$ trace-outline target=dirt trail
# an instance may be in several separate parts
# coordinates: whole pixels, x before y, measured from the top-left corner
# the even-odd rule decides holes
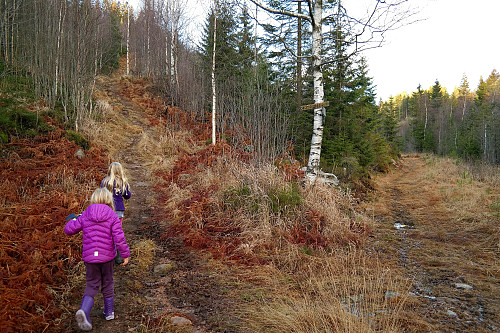
[[[162,239],[164,227],[167,222],[154,217],[154,193],[151,186],[152,175],[148,167],[150,161],[145,160],[140,141],[147,137],[153,140],[158,140],[157,133],[149,122],[145,113],[144,107],[123,93],[124,85],[117,73],[109,79],[101,89],[105,89],[109,97],[116,102],[112,106],[120,111],[126,126],[136,128],[133,132],[125,133],[114,159],[122,163],[130,176],[132,197],[127,201],[124,222],[124,231],[132,253],[129,265],[125,267],[115,266],[115,308],[116,320],[105,321],[102,312],[103,302],[100,293],[96,298],[91,314],[93,332],[154,332],[158,331],[193,332],[212,332],[211,327],[217,326],[217,313],[227,305],[219,296],[219,287],[216,279],[206,272],[195,255],[173,239]],[[155,249],[151,264],[146,267],[141,267],[141,249],[146,244],[154,244]],[[67,327],[71,331],[80,332],[72,316]],[[75,311],[80,306],[75,304]],[[180,322],[176,324],[172,320]]]
[[[464,228],[464,223],[457,214],[446,207],[447,196],[443,186],[426,173],[428,172],[425,160],[419,156],[409,156],[403,159],[399,169],[377,178],[377,195],[372,204],[366,205],[366,212],[373,215],[376,221],[375,234],[373,246],[392,266],[400,270],[403,276],[412,281],[408,296],[408,302],[412,308],[409,312],[408,320],[416,322],[420,332],[496,332],[500,329],[498,318],[500,307],[499,295],[500,289],[494,274],[494,259],[498,265],[498,253],[493,255],[478,247],[480,241],[489,236],[487,231],[475,230],[471,227]],[[497,217],[491,223],[498,223]]]

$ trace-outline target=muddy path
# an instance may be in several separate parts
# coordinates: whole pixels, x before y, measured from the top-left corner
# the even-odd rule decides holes
[[[498,253],[491,253],[487,248],[479,246],[480,241],[490,236],[488,229],[475,228],[446,205],[451,200],[447,192],[437,179],[430,178],[426,161],[420,156],[406,156],[398,169],[391,173],[377,177],[376,182],[377,186],[376,195],[371,204],[366,205],[366,214],[371,214],[376,222],[372,246],[385,260],[410,282],[408,293],[405,297],[409,306],[407,318],[414,323],[415,331],[424,332],[496,332],[500,330],[499,320],[500,306],[498,272],[494,272],[494,267],[498,267]],[[491,223],[498,223],[498,217],[491,217]]]
[[[158,140],[159,131],[151,123],[145,113],[144,106],[124,93],[124,82],[118,74],[107,80],[101,88],[113,101],[113,108],[120,111],[119,117],[124,129],[123,140],[118,141],[116,153],[111,159],[122,163],[130,178],[132,197],[127,201],[123,227],[131,253],[130,263],[125,267],[115,266],[114,280],[115,286],[115,320],[106,321],[102,314],[103,302],[101,293],[97,296],[91,314],[93,332],[215,332],[219,324],[218,316],[228,306],[228,301],[221,297],[219,282],[208,272],[200,258],[176,240],[162,238],[167,221],[155,215],[155,195],[152,185],[151,163],[147,160],[142,140]],[[73,315],[66,325],[68,331],[79,332]],[[79,308],[79,303],[74,305],[74,312]]]

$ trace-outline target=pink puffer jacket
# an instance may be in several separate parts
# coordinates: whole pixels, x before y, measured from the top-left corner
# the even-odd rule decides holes
[[[102,204],[92,204],[75,220],[69,220],[65,226],[65,233],[69,235],[73,235],[83,231],[83,244],[82,259],[88,263],[103,263],[113,260],[117,254],[116,249],[120,250],[120,254],[124,258],[130,257],[130,253],[118,215],[109,206]]]

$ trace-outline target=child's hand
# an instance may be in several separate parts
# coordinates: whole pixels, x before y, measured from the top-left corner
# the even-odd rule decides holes
[[[122,266],[126,266],[127,265],[129,261],[129,257],[125,258],[124,259],[124,260],[122,264],[120,265]]]
[[[71,214],[67,216],[65,220],[67,221],[71,220],[75,220],[78,216],[74,213],[71,213]]]

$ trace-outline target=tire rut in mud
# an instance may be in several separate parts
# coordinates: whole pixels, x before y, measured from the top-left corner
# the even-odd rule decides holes
[[[468,260],[465,247],[461,250],[459,242],[451,242],[450,239],[454,239],[453,216],[445,216],[442,211],[436,211],[436,207],[419,206],[419,198],[426,195],[425,191],[418,189],[419,184],[410,184],[415,172],[421,172],[415,162],[409,158],[409,163],[399,173],[383,183],[380,193],[384,193],[386,210],[375,218],[378,222],[375,246],[377,251],[390,262],[396,263],[403,276],[412,283],[407,297],[414,307],[415,317],[428,323],[424,331],[455,332],[494,332],[499,330],[495,308],[498,304],[498,299],[492,299],[471,286],[459,269],[449,264],[446,260],[447,256],[453,256]],[[418,216],[412,213],[418,211]]]

